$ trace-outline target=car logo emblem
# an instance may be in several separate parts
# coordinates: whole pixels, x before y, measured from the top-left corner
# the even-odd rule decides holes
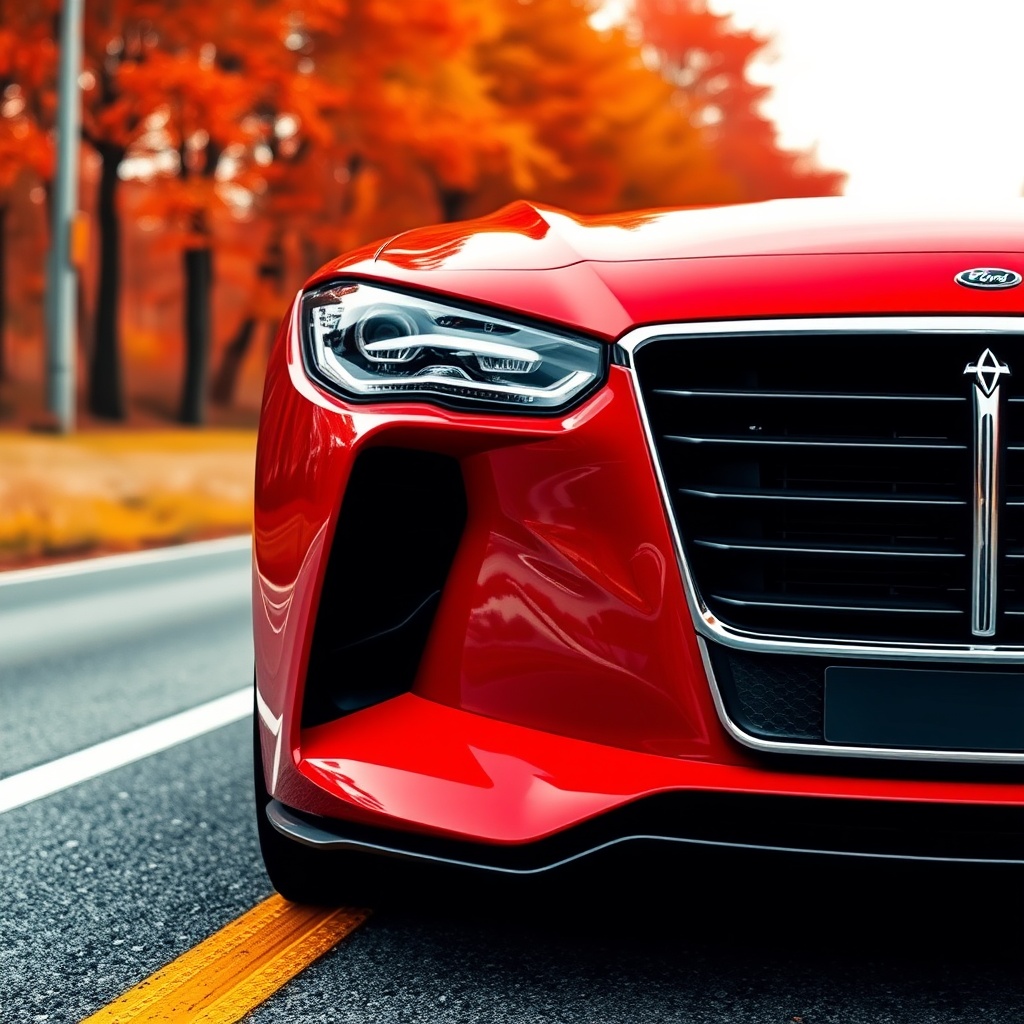
[[[959,272],[954,279],[960,285],[971,288],[992,290],[1011,288],[1022,283],[1022,275],[1014,271],[1000,268],[973,268]]]
[[[976,363],[968,363],[963,374],[975,373],[977,377],[976,384],[986,396],[992,395],[999,383],[999,377],[1003,374],[1010,374],[1009,367],[1005,364],[1001,364],[990,349],[986,349]]]

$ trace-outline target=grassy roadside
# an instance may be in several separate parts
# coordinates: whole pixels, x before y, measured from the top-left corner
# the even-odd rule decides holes
[[[196,431],[174,430],[91,433],[65,437],[0,432],[0,569],[64,558],[143,548],[249,531],[251,522],[256,431]]]

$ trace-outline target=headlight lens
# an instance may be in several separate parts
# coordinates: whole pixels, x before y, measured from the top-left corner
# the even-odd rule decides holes
[[[426,399],[452,404],[550,411],[566,408],[594,387],[604,374],[607,347],[596,341],[559,334],[373,286],[353,283],[334,285],[305,294],[301,311],[309,371],[319,382],[351,398],[380,401],[404,397]]]

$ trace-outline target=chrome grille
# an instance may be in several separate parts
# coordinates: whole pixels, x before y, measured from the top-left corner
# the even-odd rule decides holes
[[[941,331],[842,331],[662,336],[638,345],[632,355],[656,449],[694,585],[711,614],[736,630],[760,635],[890,644],[977,643],[972,633],[975,418],[971,378],[963,373],[989,346],[1011,370],[1001,387],[1003,492],[1001,501],[996,630],[986,643],[1017,644],[1024,638],[1024,357],[1024,334]]]

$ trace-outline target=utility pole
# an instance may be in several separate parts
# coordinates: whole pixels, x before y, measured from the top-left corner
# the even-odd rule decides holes
[[[75,423],[77,287],[78,272],[72,258],[72,233],[77,218],[81,107],[79,80],[81,71],[84,0],[64,0],[60,21],[59,59],[56,132],[56,167],[51,224],[52,231],[47,292],[47,363],[48,407],[57,419],[61,432],[70,433]]]

